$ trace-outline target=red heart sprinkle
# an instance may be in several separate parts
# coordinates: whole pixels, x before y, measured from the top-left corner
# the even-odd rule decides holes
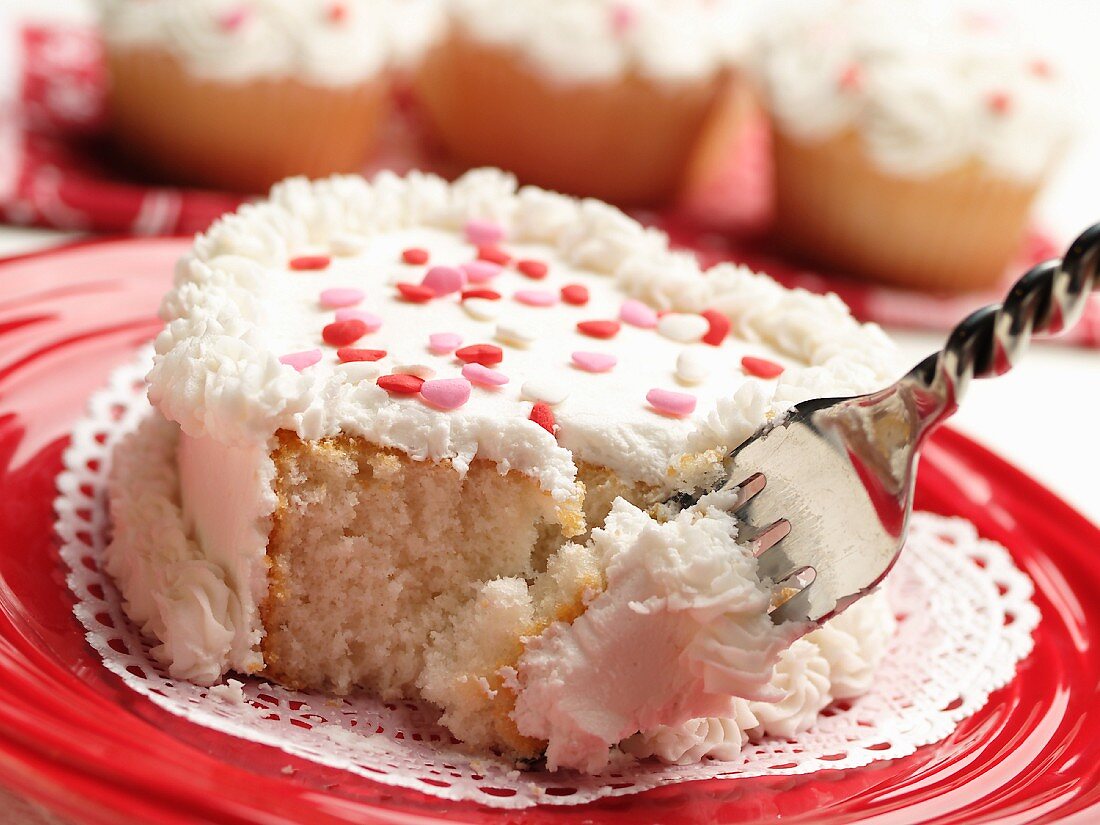
[[[1011,107],[1012,100],[1009,94],[1003,91],[998,91],[990,94],[987,99],[987,103],[991,111],[996,114],[1001,115],[1007,114]]]
[[[341,2],[333,2],[328,7],[326,14],[327,19],[334,24],[339,24],[346,20],[348,12],[347,7]]]
[[[465,363],[478,363],[484,366],[492,366],[501,362],[503,357],[503,353],[500,347],[489,344],[476,344],[460,348],[454,353],[457,358]]]
[[[748,374],[767,379],[775,378],[784,372],[784,367],[780,364],[766,359],[749,356],[745,356],[741,360],[742,369]]]
[[[581,306],[587,304],[589,300],[589,291],[584,285],[578,284],[570,284],[561,288],[561,294],[562,300],[566,303],[577,306]]]
[[[331,257],[322,255],[312,255],[308,256],[301,256],[290,259],[289,264],[289,268],[296,271],[317,270],[321,270],[327,268],[331,262]]]
[[[548,265],[543,262],[535,260],[525,259],[519,261],[516,265],[517,270],[522,274],[532,279],[541,279],[547,276],[548,270]]]
[[[603,339],[608,339],[613,337],[619,332],[620,328],[619,322],[611,320],[592,320],[586,321],[578,322],[577,327],[578,331],[591,337]]]
[[[511,259],[509,255],[498,247],[491,244],[485,244],[477,246],[477,259],[487,261],[503,266],[507,264]]]
[[[410,374],[387,374],[379,377],[376,382],[378,386],[390,393],[411,395],[419,392],[424,382],[424,379]]]
[[[532,421],[547,430],[551,435],[554,435],[557,427],[552,409],[546,402],[538,402],[533,405],[529,418]]]
[[[728,334],[731,328],[731,323],[727,316],[713,309],[708,309],[700,313],[702,317],[706,319],[709,325],[707,333],[703,336],[702,341],[713,346],[720,346]]]
[[[336,321],[325,326],[322,332],[322,339],[329,345],[339,347],[345,347],[357,341],[367,333],[368,328],[366,323],[359,319],[347,319],[349,320]]]
[[[407,248],[402,253],[402,258],[405,263],[415,265],[419,265],[426,264],[429,259],[429,254],[426,250],[419,248]]]
[[[417,303],[423,303],[429,301],[435,297],[435,292],[431,289],[422,285],[405,282],[399,282],[396,285],[399,292],[406,301]]]
[[[362,349],[347,347],[337,349],[337,357],[341,363],[368,361],[377,361],[387,356],[387,351],[375,349]]]
[[[469,298],[479,298],[489,300],[501,300],[501,294],[493,290],[487,289],[471,289],[469,290],[464,290],[461,294],[462,301]]]

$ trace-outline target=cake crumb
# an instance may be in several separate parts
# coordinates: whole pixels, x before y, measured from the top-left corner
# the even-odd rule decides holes
[[[280,769],[280,773],[284,775],[290,776],[297,772],[295,770],[290,764],[284,766]]]
[[[244,705],[246,701],[243,692],[243,682],[235,679],[230,679],[224,684],[216,685],[208,688],[208,696],[228,704],[237,705]]]

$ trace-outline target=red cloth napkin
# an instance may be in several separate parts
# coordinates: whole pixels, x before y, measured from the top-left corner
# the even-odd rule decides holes
[[[93,30],[60,26],[24,26],[15,33],[18,65],[15,101],[0,101],[0,220],[16,224],[120,234],[186,234],[204,230],[215,218],[241,204],[243,197],[231,193],[149,185],[114,163],[103,137],[106,77],[101,46]],[[974,309],[998,299],[1003,292],[939,296],[880,286],[836,273],[808,268],[788,259],[762,239],[759,230],[767,220],[767,132],[750,133],[722,179],[706,187],[687,208],[668,212],[638,213],[638,217],[667,231],[675,244],[693,249],[705,265],[732,259],[768,273],[786,285],[819,293],[836,292],[859,318],[892,326],[945,331]],[[388,167],[402,169],[432,164],[409,153],[414,141],[397,127],[398,132],[372,168]],[[1060,341],[1100,349],[1100,298],[1093,298],[1080,324]],[[1033,232],[1012,274],[1017,274],[1032,264],[1058,254],[1061,248],[1042,232]]]

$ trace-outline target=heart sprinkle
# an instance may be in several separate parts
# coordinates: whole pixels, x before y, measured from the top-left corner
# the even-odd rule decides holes
[[[464,290],[461,294],[461,299],[465,301],[469,299],[483,299],[493,301],[501,300],[502,295],[494,290],[482,288]]]
[[[544,376],[526,381],[521,388],[521,393],[524,398],[535,401],[541,401],[553,406],[561,403],[569,396],[569,389],[566,384],[551,377]]]
[[[538,402],[533,405],[529,418],[533,422],[539,425],[552,435],[556,434],[557,427],[554,414],[550,406],[543,402]]]
[[[502,226],[492,221],[481,219],[471,219],[465,224],[464,231],[467,242],[478,246],[497,244],[505,238],[505,232]]]
[[[658,317],[656,311],[648,305],[635,299],[627,299],[622,304],[620,311],[620,319],[627,323],[640,328],[651,329],[656,327],[658,323]]]
[[[696,397],[690,394],[654,388],[647,393],[646,398],[650,405],[660,413],[676,417],[683,417],[691,414],[696,406]]]
[[[330,256],[320,255],[308,255],[306,256],[300,256],[290,259],[289,264],[289,269],[297,271],[304,271],[321,270],[325,269],[330,265],[331,261]]]
[[[503,358],[503,352],[500,347],[490,344],[474,344],[456,350],[454,354],[459,360],[465,363],[477,363],[487,367],[500,363]]]
[[[497,302],[498,298],[490,299],[478,297],[466,299],[462,301],[462,306],[468,315],[477,320],[488,321],[495,319],[498,316],[500,309]]]
[[[509,382],[509,378],[503,373],[497,370],[492,369],[476,362],[472,362],[464,365],[461,372],[464,377],[474,384],[491,387],[503,386]]]
[[[325,343],[337,347],[345,347],[354,343],[367,334],[367,326],[363,321],[355,319],[340,321],[336,321],[325,326],[322,331],[322,337]]]
[[[477,284],[486,283],[496,277],[503,271],[503,267],[499,264],[483,260],[477,260],[462,264],[459,267],[465,274],[469,282]]]
[[[515,300],[526,305],[542,307],[548,307],[557,304],[559,300],[559,296],[553,292],[542,290],[518,290],[514,295]]]
[[[412,265],[421,265],[426,264],[429,260],[429,254],[427,250],[420,248],[409,248],[402,251],[402,259],[404,263]]]
[[[601,373],[609,371],[617,364],[617,358],[613,355],[602,353],[582,351],[577,351],[572,353],[572,362],[579,368],[586,371],[594,373]]]
[[[338,308],[354,306],[359,303],[365,298],[365,294],[362,290],[353,288],[331,288],[323,290],[320,294],[319,300],[322,307],[327,308]]]
[[[376,382],[378,386],[390,393],[395,394],[409,395],[418,393],[425,382],[419,377],[408,374],[387,374],[379,377]]]
[[[280,356],[279,361],[283,364],[290,365],[300,372],[306,368],[320,362],[322,355],[321,350],[317,349],[291,353]]]
[[[450,353],[462,345],[462,337],[455,333],[437,333],[429,335],[428,349],[434,354],[440,355]]]
[[[782,365],[770,360],[751,356],[746,356],[741,359],[741,364],[742,368],[747,374],[766,379],[776,378],[786,370]]]
[[[431,289],[425,286],[404,282],[398,282],[396,285],[398,291],[405,300],[414,303],[424,303],[429,301],[435,297],[436,293]]]
[[[460,408],[469,400],[471,393],[471,384],[466,378],[453,378],[425,381],[420,388],[421,397],[430,405],[439,409],[448,411]]]
[[[540,261],[528,259],[519,260],[516,266],[517,270],[522,274],[529,278],[537,280],[545,278],[548,273],[549,268],[547,264]]]
[[[699,315],[682,313],[668,313],[659,318],[656,328],[659,334],[669,339],[683,343],[695,343],[701,341],[704,335],[709,331],[710,325],[706,319]]]
[[[445,266],[438,266],[429,268],[420,285],[431,290],[436,296],[440,296],[458,292],[465,286],[467,278],[464,272],[457,268]]]
[[[509,255],[498,247],[492,244],[478,245],[477,255],[478,260],[485,261],[502,266],[508,264],[511,259]]]
[[[589,300],[589,291],[584,285],[578,284],[571,284],[561,287],[561,296],[563,301],[568,304],[576,306],[582,306],[587,304]]]
[[[577,329],[580,333],[596,338],[605,339],[609,339],[617,335],[621,328],[619,322],[611,320],[590,320],[586,321],[578,322]]]
[[[367,361],[378,361],[387,356],[387,351],[378,349],[364,349],[345,347],[337,350],[337,357],[341,363],[345,363]]]
[[[702,342],[714,346],[720,346],[728,335],[731,328],[731,323],[728,317],[722,313],[712,309],[702,311],[701,315],[707,322],[709,326],[707,332],[702,338]]]

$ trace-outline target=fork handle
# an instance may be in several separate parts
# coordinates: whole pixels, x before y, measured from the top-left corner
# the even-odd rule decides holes
[[[1003,303],[990,305],[974,312],[955,327],[942,350],[931,355],[913,368],[899,383],[899,389],[908,389],[917,400],[925,433],[955,412],[972,378],[999,376],[1012,368],[1036,333],[1057,334],[1073,326],[1079,319],[1100,274],[1100,223],[1083,232],[1070,246],[1062,259],[1054,259],[1035,266],[1016,282]]]

